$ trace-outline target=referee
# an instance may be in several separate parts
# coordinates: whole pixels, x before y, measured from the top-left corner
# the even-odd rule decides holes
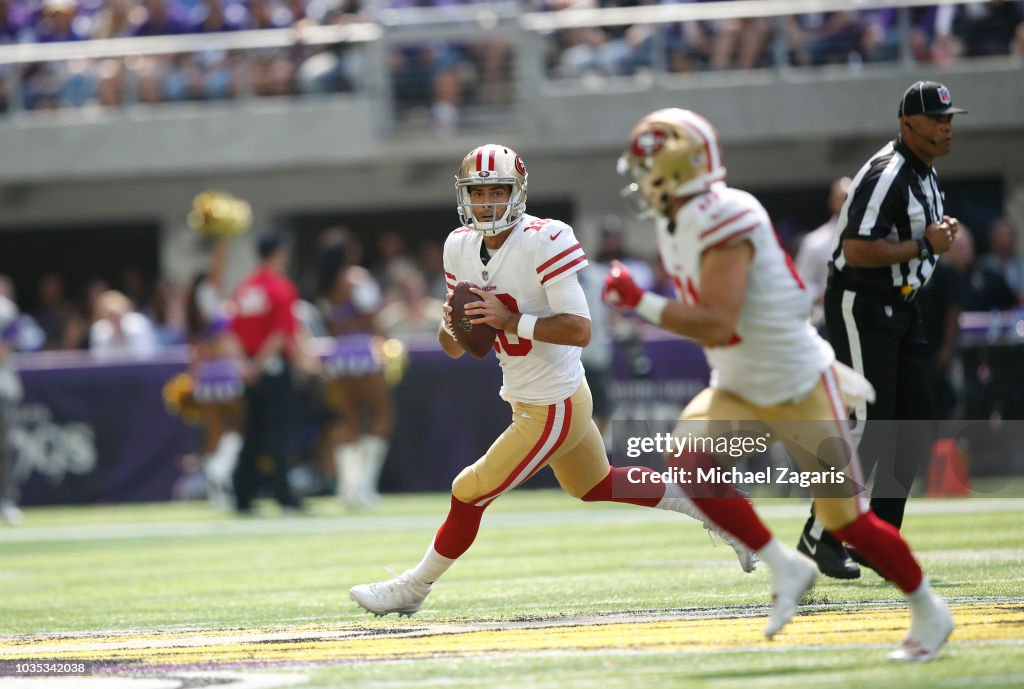
[[[960,226],[957,220],[944,214],[943,199],[933,161],[951,150],[954,114],[967,112],[953,106],[951,94],[943,84],[920,80],[905,90],[898,107],[899,134],[860,167],[837,220],[830,273],[825,295],[825,322],[837,359],[864,375],[877,390],[874,404],[864,403],[854,410],[857,431],[864,433],[858,446],[866,477],[877,462],[871,507],[878,517],[899,529],[902,523],[907,496],[921,460],[930,450],[923,424],[894,424],[885,422],[931,420],[928,351],[916,296],[933,272],[938,255],[947,252]],[[815,560],[821,573],[838,578],[856,578],[861,573],[856,563],[871,566],[859,553],[847,550],[811,515],[797,548]],[[864,425],[864,421],[884,420],[880,423]]]

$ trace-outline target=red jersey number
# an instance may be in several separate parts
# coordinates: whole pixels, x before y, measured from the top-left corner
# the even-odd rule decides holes
[[[509,356],[526,356],[532,349],[532,341],[512,334],[516,341],[511,343],[508,338],[509,333],[503,330],[499,330],[493,346],[496,352],[500,353],[504,353]],[[495,294],[495,297],[501,301],[512,313],[520,313],[518,304],[514,297],[509,294]]]

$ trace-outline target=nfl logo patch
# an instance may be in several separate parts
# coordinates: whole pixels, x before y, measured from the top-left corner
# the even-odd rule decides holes
[[[940,100],[942,104],[947,105],[951,105],[951,94],[945,86],[940,86],[937,90],[938,95]]]
[[[489,273],[487,270],[483,270],[481,274],[482,278],[483,281],[487,281],[489,277]]]

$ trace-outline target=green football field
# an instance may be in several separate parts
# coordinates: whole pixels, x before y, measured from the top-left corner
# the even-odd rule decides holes
[[[269,503],[253,518],[239,519],[199,503],[28,509],[23,527],[0,529],[0,668],[18,660],[90,662],[92,677],[0,678],[0,687],[165,688],[218,685],[243,688],[286,686],[331,687],[662,687],[1022,687],[1024,678],[1024,501],[1016,496],[912,501],[904,530],[939,592],[950,600],[958,625],[944,653],[929,665],[888,664],[884,655],[901,640],[909,616],[898,592],[869,571],[853,583],[820,579],[797,618],[771,643],[761,636],[768,600],[768,572],[742,573],[727,545],[714,546],[700,525],[675,514],[628,506],[583,504],[554,491],[522,490],[489,507],[478,542],[435,587],[420,613],[412,618],[367,616],[347,598],[350,585],[382,579],[416,564],[447,510],[447,495],[388,496],[374,513],[348,514],[329,499],[314,501],[307,515],[282,515]],[[768,523],[785,542],[795,543],[807,512],[806,502],[761,499],[757,504]]]

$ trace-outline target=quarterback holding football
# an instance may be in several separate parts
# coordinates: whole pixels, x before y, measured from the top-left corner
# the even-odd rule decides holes
[[[656,483],[638,484],[627,477],[655,471],[646,467],[610,467],[601,434],[592,419],[593,403],[579,356],[591,337],[590,312],[576,274],[587,265],[587,258],[570,225],[557,220],[539,218],[526,213],[528,173],[522,157],[506,146],[488,143],[473,150],[461,162],[455,184],[462,226],[450,233],[444,247],[444,267],[449,293],[438,335],[441,346],[450,357],[459,358],[467,351],[481,359],[493,347],[504,374],[500,396],[512,406],[512,422],[477,462],[465,468],[453,481],[450,512],[420,563],[394,579],[352,587],[349,596],[363,608],[378,615],[394,613],[410,615],[418,611],[435,581],[474,543],[485,508],[503,494],[516,488],[545,466],[550,466],[563,490],[581,500],[622,502],[683,513],[701,522],[733,547],[745,572],[754,570],[754,554],[722,530],[707,521],[677,485]]]

